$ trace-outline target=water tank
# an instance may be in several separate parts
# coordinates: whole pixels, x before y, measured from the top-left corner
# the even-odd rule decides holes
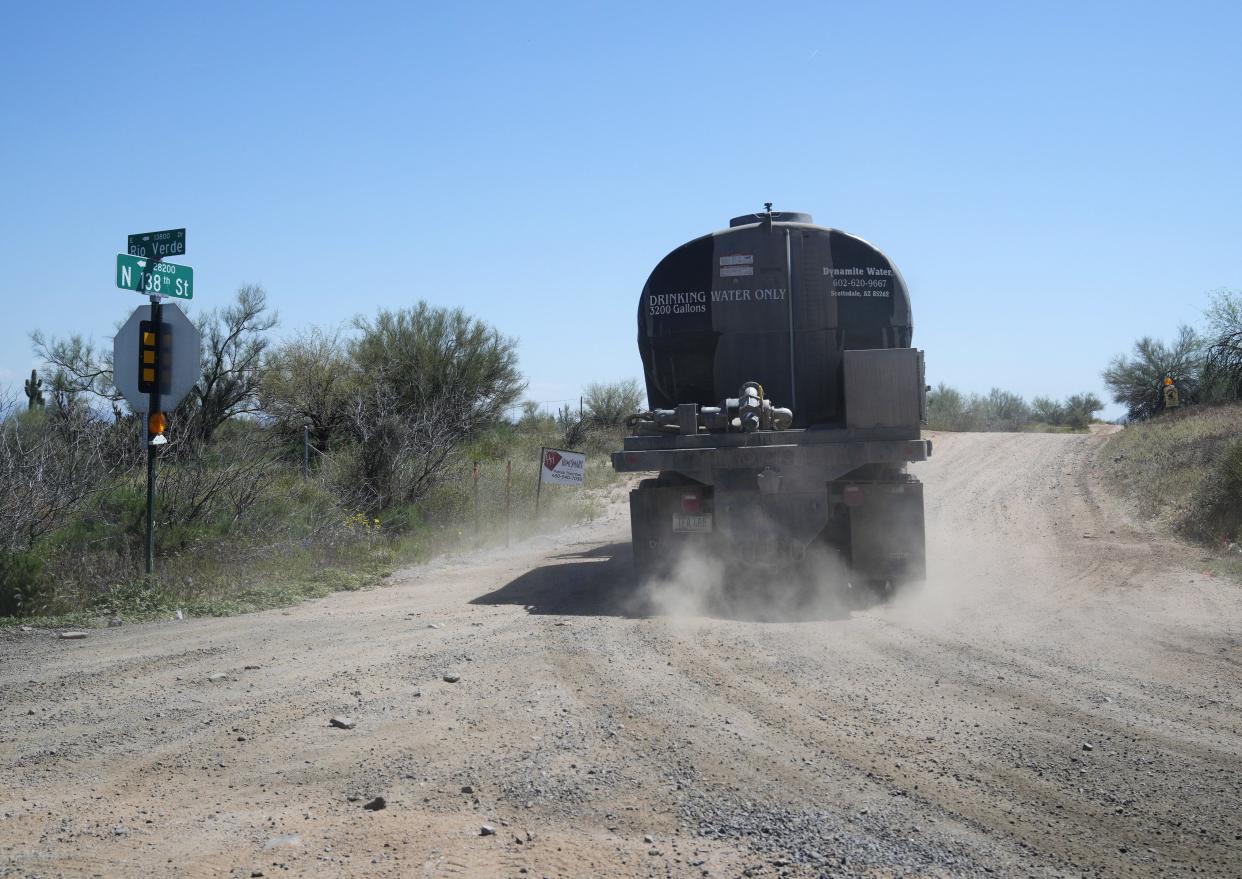
[[[844,421],[842,365],[844,350],[911,346],[912,322],[908,292],[900,273],[883,253],[862,239],[837,230],[814,225],[809,213],[771,212],[733,218],[729,228],[692,240],[669,253],[654,269],[642,291],[638,313],[639,344],[650,407],[671,408],[680,403],[715,405],[736,394],[743,381],[756,380],[763,384],[766,396],[794,411],[794,427],[841,426]]]

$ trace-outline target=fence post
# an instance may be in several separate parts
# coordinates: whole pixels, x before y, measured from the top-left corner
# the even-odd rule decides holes
[[[509,547],[510,543],[511,529],[511,482],[512,476],[511,459],[506,461],[505,511],[506,537],[505,546]]]
[[[303,451],[302,474],[304,479],[309,477],[309,426],[304,423],[303,430]]]
[[[478,538],[481,530],[480,525],[479,486],[479,461],[473,461],[473,491],[474,509],[475,529],[476,539]]]
[[[541,488],[542,484],[542,473],[545,450],[545,447],[541,447],[539,455],[538,465],[536,469],[537,473],[537,485],[534,517],[537,522],[538,518]]]

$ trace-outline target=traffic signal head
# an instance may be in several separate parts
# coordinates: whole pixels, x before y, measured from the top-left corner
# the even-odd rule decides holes
[[[155,389],[158,369],[158,333],[152,321],[141,321],[139,329],[139,391],[143,393],[150,393]]]
[[[150,394],[155,392],[166,393],[170,387],[172,359],[171,353],[172,333],[170,324],[163,322],[157,324],[152,321],[141,321],[139,328],[139,376],[138,389],[140,393]]]

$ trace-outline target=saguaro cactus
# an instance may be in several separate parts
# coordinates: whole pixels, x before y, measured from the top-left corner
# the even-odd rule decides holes
[[[37,371],[32,368],[31,377],[24,382],[25,392],[28,398],[28,409],[32,410],[37,406],[44,406],[45,402],[42,390],[42,379],[37,377]]]

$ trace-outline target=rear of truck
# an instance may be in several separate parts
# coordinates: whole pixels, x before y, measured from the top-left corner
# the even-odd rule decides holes
[[[728,569],[786,571],[793,566],[886,590],[925,577],[923,490],[906,468],[931,456],[931,442],[920,437],[927,402],[922,352],[910,347],[909,301],[902,280],[884,256],[860,239],[811,225],[807,215],[770,213],[735,219],[730,229],[692,242],[671,253],[652,274],[639,305],[640,341],[651,409],[630,419],[631,433],[612,460],[617,472],[650,474],[630,494],[634,563],[640,577],[659,576],[693,553],[723,560]]]

